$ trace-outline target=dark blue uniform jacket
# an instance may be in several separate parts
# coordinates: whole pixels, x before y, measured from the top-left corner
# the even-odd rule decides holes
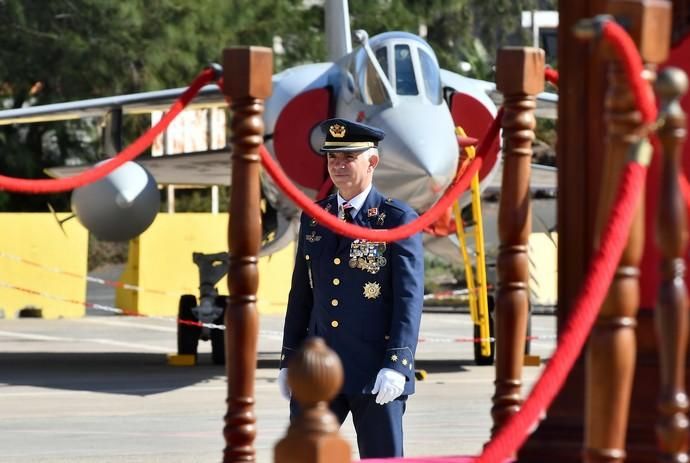
[[[405,375],[407,379],[404,394],[412,394],[414,390],[414,361],[423,303],[424,266],[421,232],[395,243],[354,240],[336,234],[302,213],[297,253],[284,327],[281,367],[287,367],[290,357],[306,337],[312,335],[322,337],[339,356],[344,367],[345,377],[342,392],[348,394],[371,393],[378,371],[384,367],[391,368]],[[379,229],[390,228],[413,221],[418,215],[406,204],[383,196],[372,188],[363,206],[353,221],[360,226]],[[335,194],[318,203],[329,212],[337,215],[337,198]]]

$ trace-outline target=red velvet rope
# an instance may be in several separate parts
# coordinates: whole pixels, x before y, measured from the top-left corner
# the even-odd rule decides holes
[[[438,219],[452,204],[455,199],[468,188],[474,174],[479,171],[484,157],[498,134],[503,113],[502,107],[484,136],[480,145],[477,150],[477,155],[470,163],[465,170],[446,191],[440,199],[427,211],[412,222],[390,229],[371,229],[348,223],[342,221],[316,204],[297,188],[293,184],[262,144],[259,150],[263,166],[282,191],[306,213],[325,226],[336,233],[356,239],[392,242],[406,238],[420,231]]]
[[[602,35],[614,48],[624,68],[628,80],[644,122],[649,123],[653,123],[657,117],[657,110],[654,95],[648,81],[644,80],[642,76],[644,70],[642,59],[636,46],[628,34],[620,25],[613,21],[606,21],[602,30]]]
[[[558,85],[559,75],[558,71],[552,68],[545,68],[545,80],[556,86]]]
[[[22,179],[0,175],[0,190],[33,194],[54,193],[68,191],[96,181],[101,179],[126,162],[133,160],[152,144],[156,136],[162,133],[172,121],[187,105],[196,95],[202,87],[214,79],[214,72],[210,67],[202,71],[185,91],[171,106],[169,110],[158,123],[124,149],[115,157],[100,165],[94,167],[75,176],[57,179]]]

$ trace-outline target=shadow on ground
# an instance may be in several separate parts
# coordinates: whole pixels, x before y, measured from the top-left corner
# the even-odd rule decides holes
[[[136,353],[73,353],[33,352],[31,353],[0,353],[0,383],[16,386],[28,386],[79,391],[145,396],[169,391],[208,381],[212,379],[225,376],[224,366],[213,365],[209,355],[200,354],[197,367],[175,367],[167,365],[166,354]]]
[[[465,367],[476,365],[472,360],[454,360],[442,359],[438,360],[434,359],[435,360],[415,360],[415,366],[417,370],[425,370],[429,373],[443,373],[466,372],[470,371]]]
[[[168,366],[166,354],[138,353],[93,353],[33,352],[31,353],[0,353],[0,384],[104,393],[144,396],[166,392],[226,377],[224,365],[213,365],[210,354],[202,353],[198,355],[197,365],[192,367],[180,367]],[[474,364],[470,361],[458,360],[419,360],[416,364],[417,369],[422,369],[430,373],[459,372],[469,372],[466,366]],[[257,369],[277,370],[279,366],[278,352],[259,352],[257,363]]]

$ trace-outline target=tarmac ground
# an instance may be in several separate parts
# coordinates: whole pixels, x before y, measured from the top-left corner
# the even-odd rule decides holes
[[[200,343],[198,365],[191,367],[174,367],[167,364],[166,355],[176,350],[176,328],[174,319],[89,316],[77,319],[0,319],[0,462],[76,463],[89,462],[165,463],[218,462],[222,457],[226,386],[224,367],[211,364],[209,342]],[[471,320],[467,314],[427,312],[423,317],[416,367],[428,371],[427,379],[418,382],[417,393],[410,398],[405,418],[405,450],[407,456],[477,455],[489,437],[491,396],[493,392],[494,367],[474,365],[471,343],[464,339],[472,336]],[[273,447],[286,431],[288,423],[288,405],[279,394],[276,382],[283,317],[263,315],[260,319],[259,351],[255,387],[257,426],[255,445],[258,462],[273,462]],[[541,356],[541,366],[524,366],[523,373],[526,394],[555,347],[555,316],[535,314],[532,318],[532,353]],[[349,418],[340,430],[353,447],[353,459],[357,458],[356,443],[352,425]]]

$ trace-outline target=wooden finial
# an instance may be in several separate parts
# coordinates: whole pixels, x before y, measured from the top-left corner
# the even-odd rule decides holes
[[[293,420],[285,436],[275,447],[275,463],[351,463],[351,453],[349,444],[338,435],[339,423],[328,407],[328,403],[339,391],[343,382],[343,369],[339,358],[325,343],[322,339],[313,337],[306,340],[303,346],[290,361],[288,368],[288,380],[293,396],[300,406],[301,414]]]
[[[545,75],[544,74],[545,59],[544,50],[538,48],[528,47],[503,47],[498,51],[497,60],[497,72],[496,79],[497,89],[505,95],[510,94],[524,94],[535,95],[544,90]]]
[[[688,89],[688,78],[686,73],[680,69],[673,67],[668,67],[659,72],[655,86],[655,91],[660,98],[661,106],[661,117],[665,117],[668,114],[676,117],[680,116],[685,117],[680,106],[680,97],[684,95]]]

